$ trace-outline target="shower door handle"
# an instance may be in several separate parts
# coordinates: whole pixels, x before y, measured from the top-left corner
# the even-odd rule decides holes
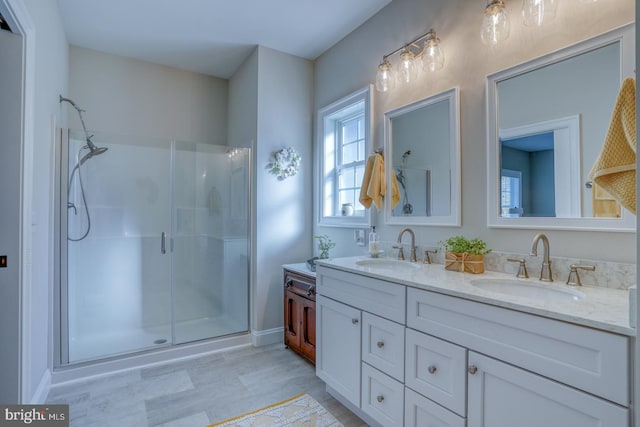
[[[161,254],[165,254],[166,253],[165,236],[166,238],[165,232],[162,232],[161,235]]]

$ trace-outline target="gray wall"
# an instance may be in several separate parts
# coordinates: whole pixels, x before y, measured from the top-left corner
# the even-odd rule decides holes
[[[84,119],[88,129],[116,134],[211,143],[225,145],[227,141],[227,107],[228,85],[227,80],[79,47],[71,45],[69,53],[69,97],[85,110]],[[81,124],[74,109],[67,109],[70,127],[81,129]]]
[[[588,5],[575,2],[560,2],[555,22],[540,31],[525,27],[519,22],[520,2],[506,2],[512,25],[510,38],[495,50],[484,46],[479,37],[484,3],[465,0],[440,1],[436,0],[395,0],[385,8],[317,59],[315,75],[315,110],[374,81],[377,66],[383,56],[433,27],[439,34],[446,57],[445,68],[427,79],[423,78],[408,87],[398,87],[390,93],[375,93],[373,148],[383,146],[383,118],[384,112],[415,101],[458,85],[461,91],[462,213],[462,228],[444,227],[415,227],[418,241],[423,244],[434,244],[451,235],[462,234],[484,238],[493,250],[527,254],[535,230],[488,229],[486,225],[486,107],[485,81],[487,75],[569,45],[630,22],[634,14],[634,0],[621,0],[614,3],[599,2]],[[635,234],[569,231],[549,231],[552,254],[557,256],[636,262]],[[332,251],[333,256],[360,254],[362,250],[354,244],[352,229],[319,228],[316,224],[316,233],[328,233],[338,244]],[[373,221],[385,241],[395,240],[401,226],[384,226],[382,217],[373,211]],[[597,238],[598,250],[593,249]]]
[[[250,146],[253,150],[253,229],[252,254],[254,259],[252,274],[252,330],[254,343],[260,345],[280,341],[282,337],[282,264],[303,261],[311,256],[312,154],[312,91],[313,69],[312,62],[264,47],[258,47],[230,80],[229,123],[229,134],[230,144],[236,146]],[[280,181],[266,169],[272,152],[290,146],[302,156],[301,173]]]

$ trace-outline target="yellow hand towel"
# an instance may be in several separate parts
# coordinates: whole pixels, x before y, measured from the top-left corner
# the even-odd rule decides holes
[[[589,174],[589,178],[600,186],[624,207],[635,214],[636,210],[636,163],[635,80],[631,78],[626,78],[623,83],[617,98],[608,132],[602,149]]]
[[[379,212],[382,208],[382,201],[386,193],[386,181],[384,178],[384,159],[380,153],[373,153],[367,160],[359,197],[359,201],[365,208],[369,208],[373,202],[377,208]],[[392,173],[392,208],[396,206],[400,199],[400,194],[396,178],[394,173]]]

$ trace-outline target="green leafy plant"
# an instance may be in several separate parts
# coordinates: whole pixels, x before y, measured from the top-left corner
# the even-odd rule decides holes
[[[468,239],[463,236],[454,236],[439,242],[445,248],[447,252],[456,253],[464,253],[476,255],[484,255],[489,253],[492,251],[486,247],[486,242],[478,238]]]
[[[336,243],[331,240],[327,235],[323,235],[319,236],[314,236],[315,239],[318,239],[318,248],[320,251],[319,258],[325,259],[329,257],[329,250],[336,246]]]

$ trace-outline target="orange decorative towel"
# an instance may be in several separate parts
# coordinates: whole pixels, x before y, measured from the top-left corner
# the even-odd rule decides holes
[[[590,179],[600,186],[624,207],[635,214],[636,210],[636,131],[635,80],[631,78],[626,78],[623,83],[617,98],[608,132],[602,149],[589,174]]]
[[[386,182],[384,172],[384,159],[380,153],[373,153],[367,160],[359,197],[359,201],[365,208],[369,208],[373,202],[377,208],[379,212],[382,208],[382,201],[386,193]],[[392,173],[391,177],[392,189],[392,209],[396,206],[400,200],[400,194],[395,173]]]

